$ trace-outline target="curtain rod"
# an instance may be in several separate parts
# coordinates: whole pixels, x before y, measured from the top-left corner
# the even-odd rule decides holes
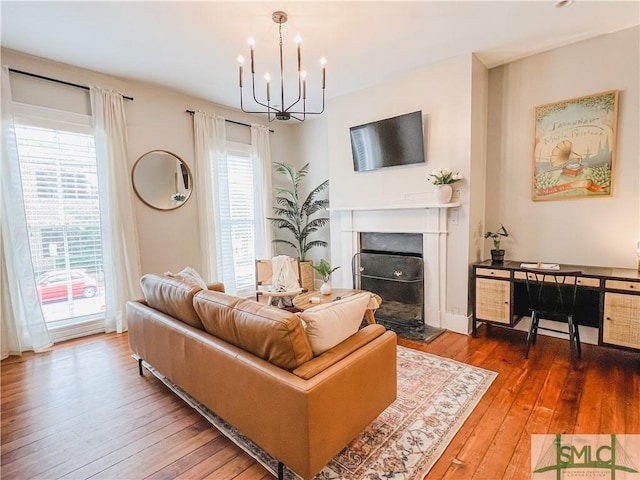
[[[9,72],[27,76],[35,78],[49,81],[61,84],[78,88],[86,90],[90,90],[90,87],[61,80],[55,79],[50,77],[23,71],[9,68]],[[127,96],[123,96],[124,99],[133,101],[135,98]]]
[[[251,127],[251,125],[249,124],[244,123],[232,120],[226,119],[225,118],[225,122],[226,122],[247,127]],[[195,111],[191,110],[186,110],[186,113],[190,113],[188,114],[193,115],[195,114]],[[270,129],[269,130],[270,133],[274,133],[274,130]]]

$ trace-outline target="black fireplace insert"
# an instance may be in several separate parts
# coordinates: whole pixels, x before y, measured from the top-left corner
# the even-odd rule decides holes
[[[406,326],[421,326],[425,324],[424,311],[424,265],[422,255],[422,235],[403,233],[376,233],[362,232],[360,236],[360,252],[353,256],[352,267],[354,288],[366,290],[376,293],[383,298],[382,306],[376,312],[376,318],[385,322]]]

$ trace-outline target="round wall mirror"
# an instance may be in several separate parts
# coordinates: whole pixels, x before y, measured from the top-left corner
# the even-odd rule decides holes
[[[143,154],[135,163],[132,170],[132,182],[135,193],[142,202],[155,209],[162,210],[170,210],[178,208],[184,204],[190,197],[193,189],[193,178],[187,165],[179,156],[164,150],[155,150]]]

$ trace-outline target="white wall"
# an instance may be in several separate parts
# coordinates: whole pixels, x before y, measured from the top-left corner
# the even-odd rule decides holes
[[[472,87],[471,136],[471,159],[469,179],[467,183],[470,189],[469,206],[469,230],[468,234],[469,246],[469,258],[471,262],[479,262],[485,258],[483,254],[484,246],[484,226],[486,187],[486,165],[488,97],[488,70],[474,55],[472,66]]]
[[[307,120],[295,129],[294,142],[297,146],[299,155],[297,162],[301,164],[310,163],[309,174],[304,186],[305,197],[313,187],[314,188],[329,178],[329,162],[327,128],[327,119],[325,115],[311,120]],[[330,246],[326,248],[319,247],[311,249],[307,257],[316,263],[323,258],[329,261],[331,257],[329,225],[313,235],[313,239],[326,241]],[[332,186],[331,181],[328,188],[317,198],[329,198],[329,193]],[[328,217],[329,213],[325,212],[317,215]]]
[[[329,170],[331,186],[330,198],[331,208],[368,207],[425,203],[433,200],[434,186],[428,182],[428,174],[435,168],[447,167],[461,172],[466,180],[455,185],[456,193],[453,200],[463,203],[458,210],[458,225],[449,223],[447,270],[447,313],[466,316],[468,307],[469,197],[471,155],[477,153],[472,147],[471,123],[472,101],[472,55],[465,55],[434,65],[420,68],[378,85],[330,100],[328,112]],[[425,124],[426,164],[389,168],[366,172],[354,172],[350,144],[349,127],[410,112],[422,109]],[[340,249],[332,248],[332,263],[343,267],[340,279],[343,286],[351,286],[351,258],[340,258]],[[332,214],[331,245],[336,245],[341,241],[338,215]]]
[[[134,98],[134,102],[125,102],[128,128],[128,147],[130,168],[140,156],[151,150],[163,149],[175,153],[186,162],[194,175],[200,175],[194,168],[193,119],[185,110],[200,110],[245,123],[267,123],[265,117],[248,115],[241,112],[218,106],[210,102],[151,84],[114,77],[3,49],[2,54],[2,64],[12,68],[84,85],[94,84],[119,91]],[[134,194],[135,210],[139,237],[142,273],[153,272],[178,271],[188,265],[199,269],[197,206],[198,191],[194,191],[192,196],[180,209],[169,211],[159,211],[146,206]],[[11,78],[13,98],[17,101],[86,114],[90,112],[89,95],[86,91],[12,73]],[[295,161],[295,157],[291,157],[292,127],[288,124],[274,122],[268,125],[277,132],[270,135],[272,158],[291,162]],[[250,143],[250,128],[227,123],[228,139],[245,143]]]
[[[509,259],[634,268],[637,264],[636,245],[640,235],[639,95],[640,72],[639,27],[595,38],[526,58],[491,70],[489,77],[489,118],[486,225],[491,231],[503,223],[512,235],[502,243]],[[531,201],[530,181],[532,173],[533,111],[535,106],[615,89],[620,91],[618,121],[617,154],[613,175],[613,193],[612,197],[538,202]],[[485,259],[491,245],[485,241]]]
[[[303,201],[311,191],[321,183],[328,179],[326,124],[326,117],[310,118],[301,123],[296,121],[287,132],[286,153],[287,162],[299,169],[306,163],[310,164],[307,176],[301,182],[299,195]],[[306,254],[306,260],[317,262],[322,258],[330,259],[329,248],[314,247]],[[309,240],[323,240],[329,242],[329,225],[309,236]],[[273,183],[274,187],[290,187],[284,176],[274,172]],[[297,252],[285,245],[276,244],[276,253],[297,256]],[[276,231],[276,238],[281,238],[293,241],[292,236],[288,232]],[[283,156],[272,153],[272,162],[283,161]],[[328,198],[329,190],[327,189],[315,198],[317,199]],[[313,218],[328,216],[328,212],[319,212]]]

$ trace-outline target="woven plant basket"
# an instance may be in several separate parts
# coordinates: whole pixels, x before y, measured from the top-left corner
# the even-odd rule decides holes
[[[314,271],[312,267],[313,262],[310,260],[300,262],[301,277],[302,287],[306,289],[309,292],[316,290],[314,283]]]

